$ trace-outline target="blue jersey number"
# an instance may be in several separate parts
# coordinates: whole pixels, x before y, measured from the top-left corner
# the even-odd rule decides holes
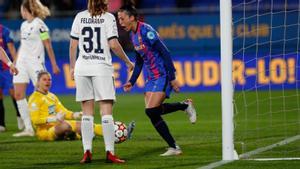
[[[95,27],[94,30],[90,27],[84,27],[82,30],[82,35],[87,35],[87,37],[84,37],[83,40],[84,41],[83,48],[87,54],[93,51],[94,50],[95,53],[103,53],[103,49],[101,49],[101,43],[100,39],[101,33],[101,28],[99,27]],[[93,43],[94,31],[96,34],[95,33],[96,38],[96,49],[93,49]]]

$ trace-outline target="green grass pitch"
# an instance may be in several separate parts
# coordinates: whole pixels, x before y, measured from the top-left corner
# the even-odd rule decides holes
[[[219,93],[215,92],[201,92],[196,93],[189,93],[173,94],[171,99],[166,102],[182,101],[186,98],[193,98],[198,114],[198,119],[197,123],[193,125],[189,123],[187,116],[182,112],[178,112],[164,116],[174,137],[183,150],[183,155],[175,157],[160,157],[159,154],[163,153],[167,145],[159,136],[151,124],[144,112],[144,100],[142,94],[126,94],[118,95],[114,110],[114,120],[127,123],[135,119],[136,125],[132,140],[116,145],[116,153],[126,160],[126,164],[105,164],[105,159],[103,137],[95,137],[93,144],[93,160],[91,164],[80,165],[79,162],[82,157],[82,146],[80,140],[73,141],[42,142],[34,138],[29,137],[17,138],[12,137],[12,134],[18,131],[16,121],[15,112],[9,97],[5,97],[7,131],[0,134],[0,169],[15,169],[19,168],[26,169],[57,168],[74,169],[92,168],[133,169],[152,169],[159,168],[166,169],[181,168],[185,169],[196,168],[221,160],[222,156],[221,137],[221,97]],[[250,131],[246,132],[241,131],[244,129],[251,129],[252,126],[263,126],[263,123],[257,122],[257,116],[246,116],[241,113],[237,115],[237,119],[238,125],[236,129],[237,138],[243,137],[248,146],[249,150],[259,144],[264,146],[264,142],[273,141],[272,138],[278,138],[285,133],[299,133],[299,112],[293,114],[289,113],[287,118],[295,119],[296,124],[292,126],[290,132],[288,127],[283,131],[275,132],[273,137],[269,130],[261,130],[266,132],[259,135],[255,132]],[[290,161],[266,161],[262,162],[256,161],[241,160],[225,165],[219,168],[268,168],[272,169],[293,168],[299,168],[300,164],[300,160]],[[73,95],[63,95],[58,97],[68,109],[76,111],[80,111],[80,104],[76,103]],[[300,157],[299,146],[299,141],[283,147],[292,150],[292,156]],[[267,151],[265,155],[280,157],[277,153],[281,148],[277,151]],[[241,146],[240,142],[236,142],[236,148],[239,153],[244,151],[245,147]],[[281,116],[275,116],[271,118],[274,123],[284,118]],[[100,122],[99,114],[97,107],[95,117],[95,122]],[[270,117],[262,115],[258,117],[264,118],[267,124]],[[250,106],[250,110],[255,111],[255,106]],[[273,104],[282,100],[274,100]],[[260,138],[265,138],[265,140],[256,140]],[[251,97],[257,97],[253,93]],[[295,98],[291,98],[291,101],[295,101]],[[238,126],[241,124],[248,124],[244,125]]]

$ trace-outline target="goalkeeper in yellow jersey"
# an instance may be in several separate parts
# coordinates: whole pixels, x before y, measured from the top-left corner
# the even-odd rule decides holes
[[[81,128],[81,121],[75,121],[81,118],[81,112],[73,112],[65,108],[54,93],[49,92],[51,85],[51,76],[47,71],[43,71],[38,74],[38,78],[36,86],[36,91],[32,93],[29,99],[29,108],[31,120],[34,127],[36,131],[36,135],[38,139],[46,141],[61,140],[70,140],[80,138]],[[94,124],[94,129],[95,135],[102,135],[102,126],[99,124]]]

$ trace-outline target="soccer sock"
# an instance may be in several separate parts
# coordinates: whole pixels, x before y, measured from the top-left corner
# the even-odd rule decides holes
[[[187,104],[178,102],[176,103],[163,103],[162,106],[163,111],[161,111],[161,115],[162,115],[174,112],[180,110],[184,111],[188,106]]]
[[[95,135],[99,136],[103,136],[102,130],[102,126],[99,124],[94,124],[94,131]]]
[[[21,99],[23,100],[18,100],[17,103],[18,107],[21,117],[22,118],[24,122],[25,128],[27,130],[33,131],[33,130],[30,117],[29,115],[28,104],[26,99]]]
[[[106,151],[110,151],[113,155],[114,153],[114,141],[115,137],[114,128],[114,123],[112,115],[103,115],[102,118],[102,127],[104,140],[105,144],[105,147]]]
[[[19,109],[18,108],[16,100],[13,98],[12,99],[13,103],[16,110],[16,113],[17,117],[20,117]]]
[[[5,111],[3,101],[3,99],[0,99],[0,126],[6,127],[5,126]]]
[[[149,108],[146,109],[146,113],[150,119],[153,125],[162,138],[167,142],[170,147],[176,148],[176,146],[175,141],[170,132],[167,125],[160,115],[162,112],[162,108],[160,105],[159,107]]]
[[[94,118],[93,116],[84,115],[82,116],[81,127],[82,143],[83,144],[84,152],[87,152],[85,151],[90,150],[92,153],[92,142],[94,135],[94,130],[93,126]]]

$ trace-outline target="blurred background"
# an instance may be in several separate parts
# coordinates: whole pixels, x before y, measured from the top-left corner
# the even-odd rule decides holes
[[[169,49],[175,61],[175,65],[177,70],[177,77],[182,87],[182,92],[207,91],[219,91],[220,87],[220,71],[219,67],[220,51],[219,0],[135,0],[136,6],[140,14],[140,20],[149,23],[157,30]],[[251,57],[268,54],[271,46],[273,51],[279,52],[288,51],[297,51],[298,38],[290,41],[275,41],[278,39],[286,39],[293,36],[298,30],[298,24],[290,23],[290,26],[284,30],[283,25],[283,19],[277,21],[271,17],[286,18],[287,25],[291,21],[298,21],[298,0],[278,1],[269,0],[259,1],[259,6],[254,3],[246,1],[236,0],[233,4],[234,28],[233,26],[234,44],[234,49],[237,59],[244,51]],[[50,17],[46,18],[45,22],[50,29],[51,38],[55,53],[60,66],[63,72],[60,76],[54,76],[54,82],[65,83],[59,87],[53,86],[53,92],[66,93],[74,93],[75,83],[69,78],[68,63],[69,35],[73,19],[77,12],[86,9],[87,4],[87,0],[41,0],[42,3],[48,6],[52,13]],[[20,8],[21,0],[0,0],[0,23],[11,29],[12,35],[17,48],[19,45],[20,26],[23,21],[20,15]],[[124,84],[129,76],[126,71],[126,66],[114,56],[115,73],[117,92],[122,92],[121,86]],[[134,55],[132,46],[129,40],[129,34],[119,27],[119,39],[126,52],[133,61]],[[109,11],[116,15],[117,10],[124,4],[123,0],[108,0],[109,4]],[[139,92],[143,91],[145,79],[142,76],[132,92]],[[243,84],[236,84],[242,86],[247,84],[252,85],[253,79]],[[292,12],[282,12],[283,7]],[[256,42],[263,44],[256,49]],[[244,8],[250,16],[244,16]],[[46,66],[51,70],[47,61]],[[269,11],[272,4],[272,12]],[[251,45],[253,47],[244,48]],[[252,64],[251,67],[257,66]],[[255,31],[259,29],[258,33]]]

